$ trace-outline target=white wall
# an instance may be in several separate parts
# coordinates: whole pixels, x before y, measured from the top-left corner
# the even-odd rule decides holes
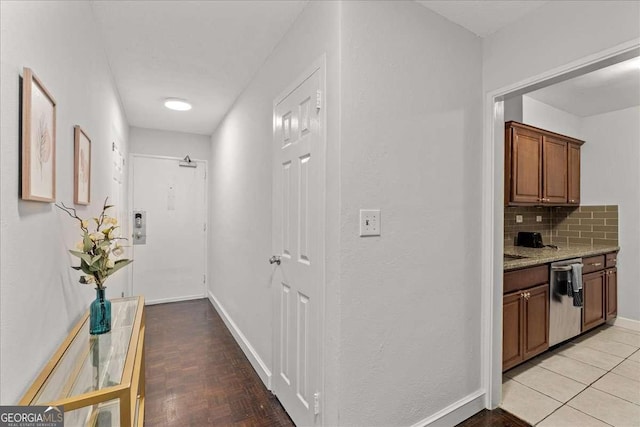
[[[324,343],[325,364],[328,375],[324,384],[323,416],[327,425],[337,425],[337,362],[335,350],[339,334],[337,301],[339,297],[336,278],[338,270],[339,251],[337,247],[339,170],[338,165],[339,130],[338,29],[340,2],[309,2],[295,23],[236,102],[213,135],[210,168],[210,216],[209,289],[244,335],[260,360],[270,369],[272,365],[271,284],[272,267],[266,262],[271,255],[272,195],[272,168],[273,100],[322,55],[326,53],[327,69],[327,91],[326,95],[327,121],[327,229],[325,246],[328,258],[326,265],[326,308],[327,330]],[[265,371],[249,356],[256,369],[265,379]]]
[[[341,29],[342,50],[341,251],[341,312],[340,425],[390,426],[411,425],[480,390],[481,385],[480,250],[479,218],[481,167],[481,41],[478,37],[414,2],[344,2]],[[373,238],[358,237],[359,208],[381,208],[381,236]]]
[[[640,27],[637,22],[640,11],[640,1],[551,1],[536,9],[518,21],[488,36],[483,39],[483,87],[487,92],[520,82],[577,60],[640,37]]]
[[[524,95],[522,98],[523,123],[582,140],[582,119],[578,116],[556,108],[541,102],[528,96]]]
[[[210,136],[188,133],[148,129],[135,127],[131,127],[129,135],[131,153],[183,158],[188,154],[192,160],[209,160],[211,140]]]
[[[618,258],[618,316],[640,321],[640,265],[638,261],[640,255],[640,106],[583,118],[582,122],[584,137],[586,141],[581,150],[581,203],[586,205],[619,204],[619,245],[621,249]]]
[[[78,230],[74,221],[49,203],[23,202],[18,199],[19,175],[19,79],[23,66],[31,67],[57,101],[56,161],[57,165],[57,201],[73,205],[73,125],[81,125],[92,139],[92,205],[78,208],[79,216],[89,216],[98,213],[104,199],[111,190],[111,141],[120,141],[125,154],[128,128],[97,34],[89,2],[2,2],[0,9],[1,97],[0,111],[2,155],[1,209],[0,336],[0,404],[13,404],[17,402],[95,296],[93,288],[77,283],[78,275],[69,267],[77,262],[67,252],[78,239]],[[124,286],[107,289],[110,296],[119,296]]]

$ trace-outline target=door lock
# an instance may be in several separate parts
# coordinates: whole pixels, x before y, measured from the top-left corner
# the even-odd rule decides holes
[[[272,264],[276,263],[278,265],[282,264],[281,263],[281,257],[279,256],[274,255],[269,259],[269,263]]]

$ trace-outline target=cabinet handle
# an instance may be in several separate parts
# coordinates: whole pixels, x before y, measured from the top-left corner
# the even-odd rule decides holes
[[[598,266],[600,266],[603,264],[601,263],[597,262],[599,263],[591,263],[588,265],[596,267]]]

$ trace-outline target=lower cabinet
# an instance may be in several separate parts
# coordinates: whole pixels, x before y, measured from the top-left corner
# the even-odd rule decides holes
[[[606,316],[606,320],[608,320],[617,317],[617,268],[610,268],[605,271],[605,288]]]
[[[606,319],[605,304],[605,271],[599,271],[597,272],[583,275],[583,299],[582,330],[583,332],[600,325],[604,323]]]
[[[549,313],[549,284],[540,285],[504,295],[503,300],[503,371],[508,369],[548,349]]]

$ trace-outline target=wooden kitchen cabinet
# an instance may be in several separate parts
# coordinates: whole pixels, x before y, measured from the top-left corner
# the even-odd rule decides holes
[[[582,324],[582,333],[604,323],[606,319],[605,271],[601,270],[596,272],[583,275],[583,301]]]
[[[503,372],[548,349],[549,325],[549,273],[548,264],[542,265],[504,273],[503,287],[504,291],[503,302]]]
[[[580,147],[584,142],[580,140],[516,122],[506,122],[505,127],[505,202],[507,206],[538,205],[578,205],[580,200]]]
[[[606,319],[607,320],[617,317],[617,268],[610,268],[605,271],[605,289]]]

